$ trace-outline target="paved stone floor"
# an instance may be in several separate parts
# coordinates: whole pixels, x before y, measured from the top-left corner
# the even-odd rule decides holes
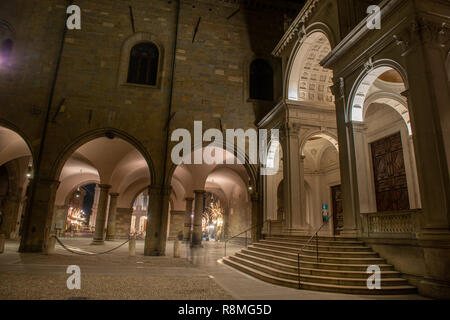
[[[270,299],[294,300],[377,299],[426,299],[418,295],[392,296],[365,296],[317,292],[287,288],[269,284],[246,275],[219,262],[224,252],[223,243],[204,242],[204,248],[190,249],[186,244],[181,244],[181,258],[173,258],[173,242],[168,242],[165,257],[148,257],[143,255],[144,241],[137,241],[135,257],[128,257],[128,244],[110,253],[102,255],[79,255],[68,252],[57,244],[55,255],[33,254],[22,254],[17,252],[19,243],[15,241],[7,241],[4,254],[0,254],[0,300],[9,299],[177,299],[185,300],[194,299],[202,300],[231,299],[265,300]],[[83,238],[64,238],[63,243],[68,247],[81,253],[103,252],[119,245],[124,241],[110,241],[101,246],[90,246],[91,239]],[[67,290],[66,281],[69,276],[66,272],[68,265],[78,265],[81,270],[81,290]],[[229,245],[227,251],[228,255],[240,249],[238,245]]]

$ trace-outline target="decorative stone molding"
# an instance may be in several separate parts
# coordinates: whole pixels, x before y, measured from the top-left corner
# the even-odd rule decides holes
[[[304,6],[303,8],[289,28],[285,34],[272,53],[275,56],[279,56],[286,46],[294,39],[303,39],[306,35],[306,30],[305,26],[317,8],[319,3],[323,0],[309,0]]]
[[[335,97],[336,101],[339,100],[343,100],[345,97],[345,82],[343,77],[339,77],[337,81],[330,88]]]
[[[400,33],[393,36],[397,45],[401,48],[402,56],[407,55],[417,44],[421,42],[428,45],[444,48],[448,46],[450,42],[450,35],[449,31],[450,27],[447,23],[429,20],[422,18],[417,18],[407,28],[403,29]]]
[[[386,212],[381,212],[362,214],[361,215],[363,219],[368,238],[371,237],[389,236],[393,237],[416,238],[416,234],[420,232],[420,211],[416,210],[412,210],[408,211]]]
[[[364,62],[364,67],[367,72],[369,72],[374,69],[373,59],[371,56],[365,64]]]

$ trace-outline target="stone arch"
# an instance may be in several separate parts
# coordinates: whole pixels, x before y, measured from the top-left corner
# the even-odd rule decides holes
[[[237,157],[238,155],[243,157],[245,161],[242,165],[243,165],[250,179],[249,185],[255,190],[258,190],[259,181],[258,176],[258,170],[256,166],[249,163],[249,158],[244,151],[238,149],[236,145],[234,147],[234,156]],[[165,185],[170,185],[174,172],[178,165],[172,163],[167,173],[165,180]],[[191,144],[191,155],[197,150],[209,146],[210,142],[204,142],[201,144]],[[217,147],[225,150],[223,147]],[[225,137],[224,140],[225,142]]]
[[[52,167],[51,176],[54,180],[58,180],[62,169],[65,163],[76,150],[83,145],[97,138],[106,137],[117,137],[129,143],[138,150],[140,154],[144,157],[148,167],[150,175],[150,180],[153,184],[157,177],[152,159],[146,148],[135,138],[128,134],[118,129],[112,128],[103,128],[84,133],[84,134],[74,139],[72,143],[66,146],[59,154]]]
[[[393,60],[385,59],[380,59],[376,61],[369,60],[364,68],[355,81],[350,93],[350,98],[347,107],[348,112],[347,117],[350,121],[358,121],[362,122],[364,113],[363,110],[367,95],[372,85],[378,77],[387,71],[394,70],[401,76],[406,90],[409,88],[406,72],[401,65]]]
[[[24,148],[25,146],[28,150],[30,157],[31,155],[32,167],[35,168],[35,163],[36,159],[35,158],[34,151],[31,144],[31,140],[27,137],[23,131],[22,131],[16,126],[7,121],[0,119],[0,129],[3,128],[10,131],[14,134],[18,136],[24,143]]]
[[[289,60],[288,65],[285,82],[285,90],[284,94],[287,99],[323,104],[327,106],[334,104],[334,98],[329,88],[332,84],[332,80],[333,72],[324,68],[320,65],[320,61],[333,50],[330,40],[330,32],[316,24],[315,28],[312,26],[308,28],[306,36],[298,42]]]
[[[407,127],[409,135],[412,135],[412,131],[409,112],[406,98],[393,93],[383,92],[377,92],[367,96],[364,102],[363,113],[362,118],[364,122],[366,115],[367,111],[372,103],[381,103],[385,104],[389,106],[393,109],[398,112],[403,119]]]
[[[330,142],[338,152],[339,150],[338,137],[334,134],[328,131],[316,130],[318,131],[312,131],[305,136],[302,141],[300,148],[300,154],[302,154],[305,145],[308,141],[310,139],[316,137],[322,138]]]
[[[118,69],[118,79],[117,86],[127,84],[128,69],[129,65],[130,55],[131,49],[136,45],[143,43],[149,42],[153,44],[157,47],[159,53],[158,62],[158,66],[157,77],[155,86],[151,86],[143,85],[146,87],[154,87],[159,88],[161,84],[163,67],[164,57],[164,48],[161,43],[159,39],[156,35],[146,32],[138,32],[125,39],[122,45]],[[137,85],[135,84],[129,84],[132,85]]]

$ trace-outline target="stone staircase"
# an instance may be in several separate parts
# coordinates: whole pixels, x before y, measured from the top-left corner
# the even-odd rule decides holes
[[[319,258],[317,262],[316,240],[311,241],[303,250],[300,256],[301,288],[310,290],[354,294],[380,295],[409,294],[416,293],[417,289],[409,284],[394,268],[369,247],[365,246],[363,242],[356,239],[345,238],[319,237],[318,245],[319,251]],[[238,252],[234,255],[222,258],[224,263],[247,274],[267,282],[278,285],[295,288],[299,288],[298,279],[298,267],[297,254],[310,237],[294,236],[270,236]],[[371,290],[367,288],[367,280],[370,275],[366,273],[368,265],[379,265],[381,272],[381,289],[375,289]]]

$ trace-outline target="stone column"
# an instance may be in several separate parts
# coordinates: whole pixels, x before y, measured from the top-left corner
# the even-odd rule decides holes
[[[196,190],[194,191],[195,195],[195,206],[193,226],[193,233],[191,242],[191,246],[194,247],[202,247],[202,226],[203,204],[203,197],[205,193],[205,190]]]
[[[108,192],[112,185],[103,184],[99,184],[100,191],[98,207],[95,226],[95,230],[92,244],[104,244],[104,233],[106,218],[106,213],[108,202]]]
[[[304,191],[304,179],[302,169],[302,163],[300,154],[299,125],[291,123],[287,123],[282,136],[283,156],[284,193],[285,227],[286,231],[291,234],[303,235],[307,234],[305,206]]]
[[[149,187],[149,194],[148,213],[146,235],[144,251],[144,255],[155,256],[165,255],[165,249],[167,232],[169,199],[171,187],[153,185]]]
[[[7,239],[11,238],[11,235],[15,236],[14,235],[16,228],[17,216],[18,218],[21,201],[20,197],[14,195],[8,196],[3,200],[3,222],[0,228],[0,234],[3,233]]]
[[[119,194],[117,193],[110,193],[110,198],[109,211],[108,218],[107,231],[106,238],[105,240],[109,241],[114,240],[116,231],[116,213],[117,201]]]
[[[161,216],[161,205],[162,201],[161,186],[152,185],[148,187],[149,201],[147,210],[148,211],[144,252],[144,255],[151,256],[156,256],[160,255],[159,248],[159,242],[162,235],[160,234]]]
[[[178,239],[178,236],[181,230],[182,233],[184,229],[185,214],[185,211],[170,210],[170,216],[169,235],[168,240],[173,240]]]
[[[100,193],[100,189],[97,183],[95,187],[94,199],[92,207],[92,211],[89,224],[90,227],[95,227],[96,216],[97,214],[99,197]]]
[[[183,240],[187,242],[190,241],[191,234],[192,216],[191,218],[192,212],[192,207],[194,198],[190,197],[186,197],[188,198],[185,198],[186,204],[185,216],[184,223],[184,227]]]
[[[35,190],[34,191],[29,202],[27,202],[27,210],[25,216],[23,225],[21,243],[20,242],[19,252],[43,252],[46,246],[46,243],[50,233],[51,224],[53,213],[54,202],[57,188],[60,182],[55,180],[43,178],[37,178],[33,181],[29,182],[34,185],[30,187]]]

